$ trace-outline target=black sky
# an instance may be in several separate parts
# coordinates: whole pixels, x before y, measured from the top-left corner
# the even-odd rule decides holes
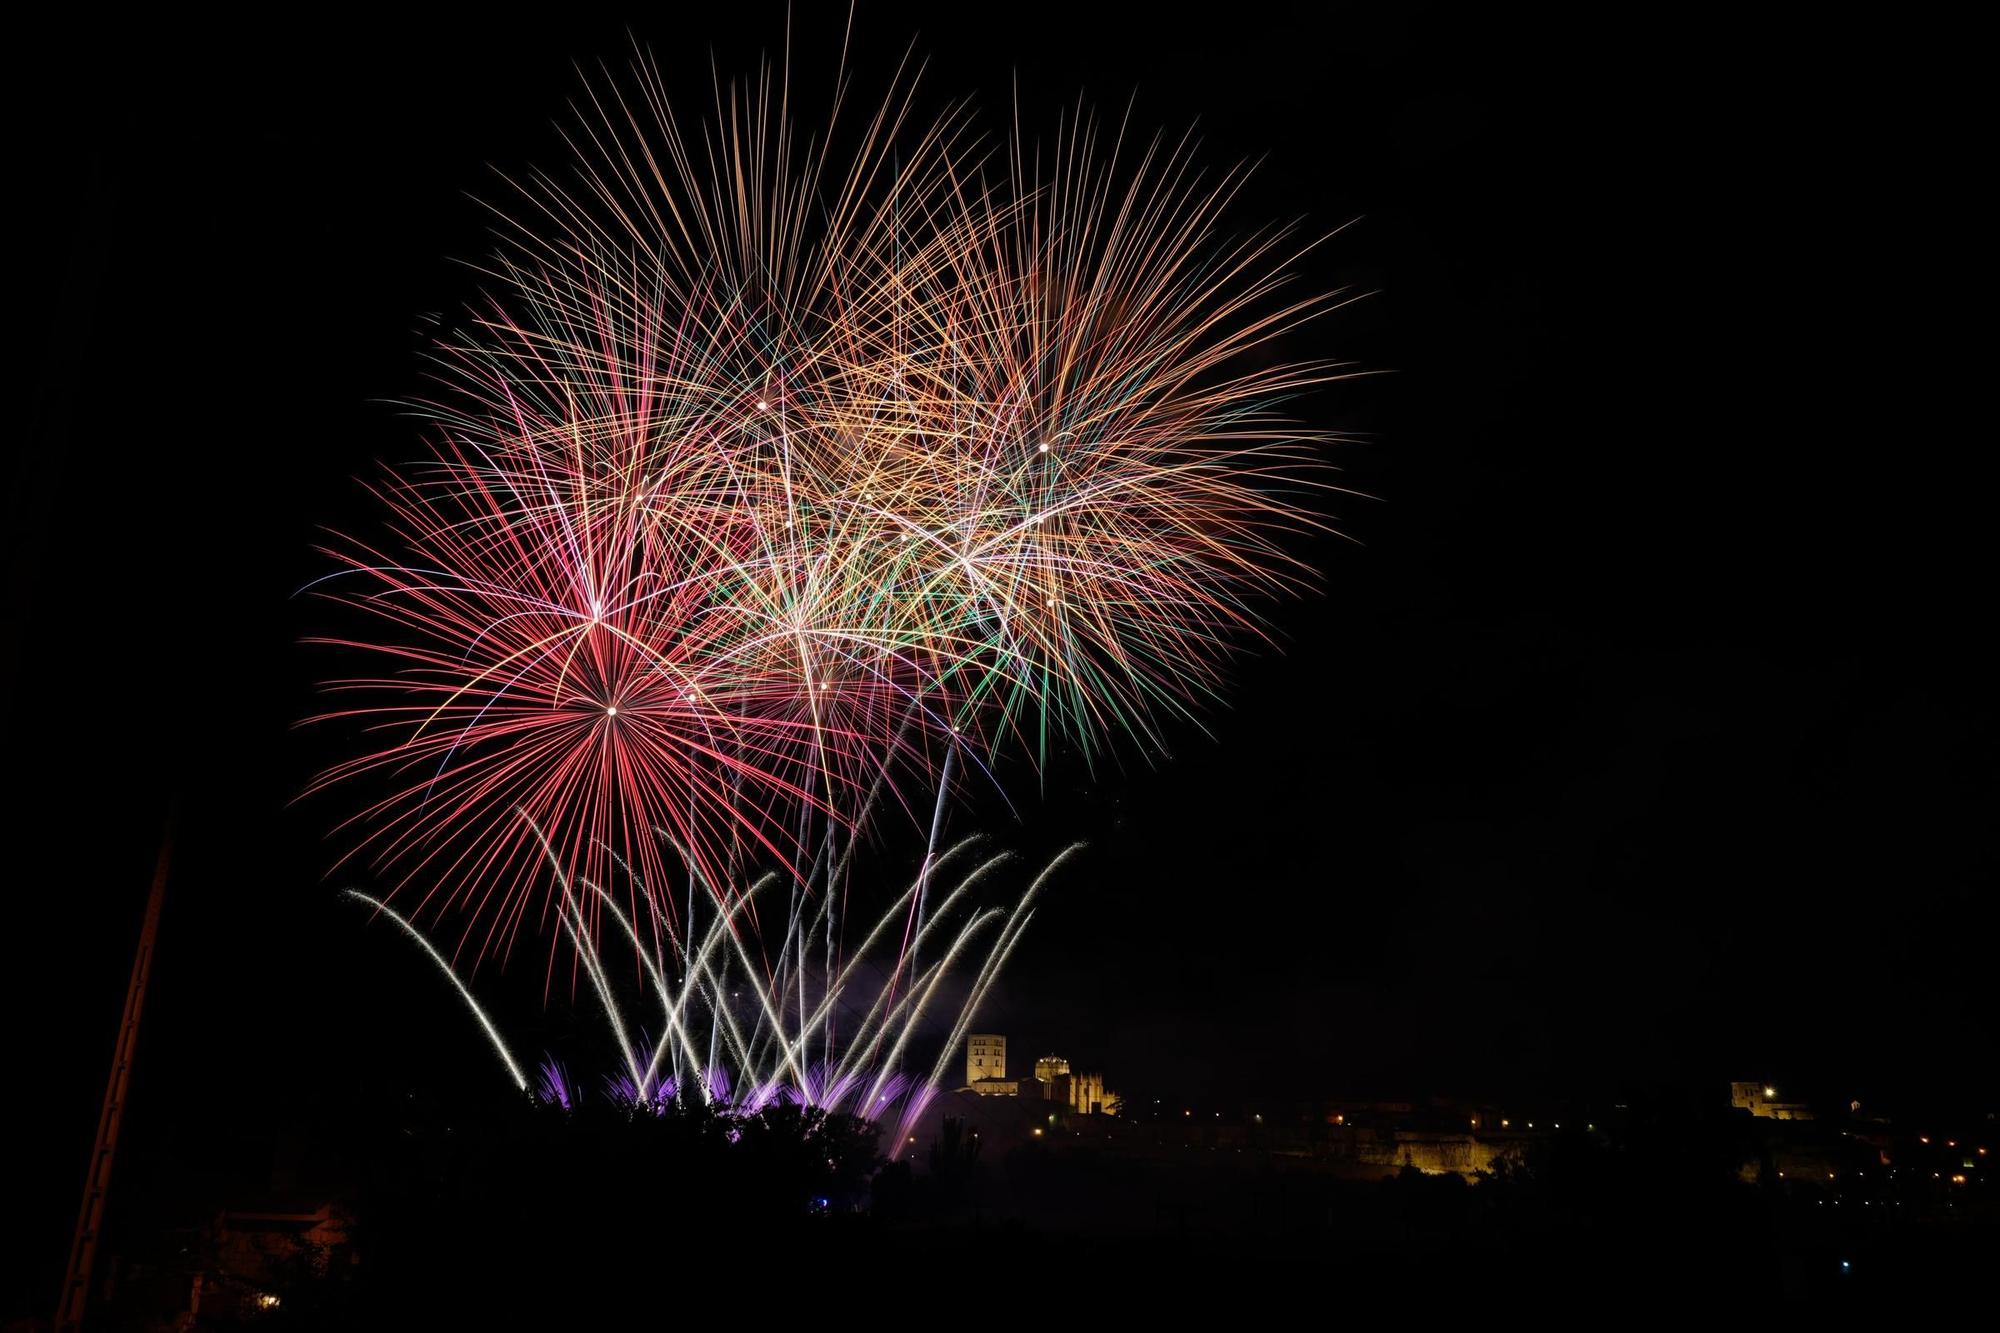
[[[1951,35],[1711,27],[1682,10],[1612,28],[1431,7],[1233,6],[1196,19],[1065,3],[935,13],[862,5],[857,86],[876,89],[914,36],[931,105],[969,93],[1000,129],[1013,94],[1050,118],[1079,94],[1148,128],[1199,124],[1209,162],[1264,159],[1234,218],[1352,225],[1313,259],[1307,281],[1377,291],[1294,348],[1392,372],[1312,402],[1315,421],[1358,434],[1336,457],[1371,500],[1338,507],[1353,541],[1309,545],[1325,590],[1273,613],[1284,646],[1242,664],[1229,708],[1155,762],[1016,784],[1020,847],[1091,838],[1086,868],[1050,897],[987,1025],[1105,1068],[1114,1086],[1278,1098],[1376,1090],[1530,1093],[1766,1075],[1872,1098],[1990,1094],[1994,768],[1987,428],[1955,413],[1978,345],[1958,336],[1965,213],[1950,137],[1970,98],[1937,56]],[[564,160],[553,126],[578,84],[572,61],[624,60],[628,20],[540,16],[535,23],[391,21],[73,30],[41,50],[19,95],[11,307],[24,329],[8,507],[7,1062],[41,1150],[13,1204],[37,1273],[66,1237],[160,818],[176,797],[181,837],[133,1111],[139,1173],[176,1154],[262,1163],[294,1108],[373,1081],[489,1076],[421,962],[338,903],[325,874],[338,802],[287,806],[327,749],[291,730],[327,664],[307,650],[315,524],[364,529],[374,512],[353,479],[417,451],[417,428],[384,403],[418,391],[424,317],[470,299],[495,170]],[[707,59],[740,73],[783,40],[780,6],[630,20],[692,104],[707,96]],[[796,64],[832,63],[839,23],[801,18]],[[491,984],[537,1023],[539,974]]]

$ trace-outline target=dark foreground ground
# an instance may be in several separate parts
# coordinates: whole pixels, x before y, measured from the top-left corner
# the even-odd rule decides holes
[[[328,1132],[316,1163],[286,1174],[293,1198],[246,1199],[211,1217],[192,1216],[198,1180],[159,1180],[132,1202],[106,1264],[93,1324],[106,1329],[588,1327],[681,1320],[870,1319],[1076,1316],[1098,1322],[1280,1309],[1443,1311],[1476,1308],[1615,1317],[1725,1297],[1823,1309],[1914,1308],[1955,1300],[2000,1249],[2000,1230],[1983,1194],[1920,1193],[1861,1201],[1730,1169],[1726,1144],[1695,1130],[1663,1143],[1553,1140],[1514,1169],[1472,1180],[1409,1170],[1382,1180],[1347,1179],[1323,1162],[1275,1153],[1121,1152],[1035,1141],[989,1157],[947,1129],[917,1158],[881,1166],[874,1135],[853,1122],[784,1110],[744,1123],[691,1113],[639,1116],[604,1105],[573,1112],[520,1106],[479,1118],[415,1108],[368,1131]]]

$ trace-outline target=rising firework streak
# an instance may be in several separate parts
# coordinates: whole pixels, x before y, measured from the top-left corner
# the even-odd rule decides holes
[[[942,852],[932,870],[957,876],[922,927],[935,957],[897,991],[882,983],[896,961],[897,929],[918,889],[913,882],[870,928],[858,949],[834,972],[816,971],[802,944],[814,934],[808,923],[790,919],[771,963],[763,939],[745,926],[748,910],[775,877],[768,876],[738,892],[709,891],[701,911],[687,913],[688,931],[652,948],[604,887],[565,872],[552,846],[546,849],[564,913],[562,924],[602,1009],[622,1066],[610,1081],[610,1096],[638,1109],[659,1108],[683,1096],[750,1114],[781,1099],[896,1125],[899,1138],[935,1096],[947,1063],[1033,916],[1033,905],[1048,880],[1081,849],[1073,845],[1048,862],[1009,909],[971,907],[971,892],[1013,859],[1007,852],[980,856],[979,838],[967,838]],[[530,1091],[529,1080],[493,1020],[446,958],[405,918],[366,893],[348,890],[416,941],[463,999],[518,1090]],[[636,1006],[614,982],[597,945],[583,929],[592,899],[609,912],[622,938],[644,961],[644,985]],[[580,1095],[566,1069],[552,1059],[544,1063],[532,1090],[540,1099],[569,1107]],[[941,1053],[921,1078],[903,1072],[912,1045],[942,1028]],[[953,1009],[936,1009],[964,969],[971,971]],[[841,1053],[820,1055],[836,1022],[843,1028]],[[658,1039],[646,1036],[647,1022],[658,1023]]]

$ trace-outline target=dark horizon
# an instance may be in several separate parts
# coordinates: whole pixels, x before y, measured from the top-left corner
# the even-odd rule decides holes
[[[1225,704],[1153,758],[1129,744],[1094,775],[1070,757],[983,795],[952,818],[1034,854],[1086,837],[1083,868],[1054,889],[978,1029],[1066,1054],[1122,1090],[1167,1090],[1207,1104],[1398,1094],[1561,1098],[1627,1090],[1682,1096],[1738,1078],[1776,1079],[1839,1100],[1991,1108],[1994,795],[1989,524],[1961,519],[1985,473],[1929,386],[1962,361],[1912,308],[1950,248],[1880,215],[1938,211],[1867,100],[1838,102],[1799,33],[1582,32],[1564,22],[1414,8],[1235,7],[1229,25],[1195,28],[1076,6],[1010,7],[1008,22],[861,5],[854,95],[879,90],[914,37],[927,110],[969,94],[999,130],[1015,97],[1045,124],[1077,100],[1169,134],[1198,123],[1204,164],[1260,163],[1231,220],[1343,230],[1301,267],[1301,286],[1374,293],[1295,337],[1377,373],[1316,394],[1302,415],[1344,433],[1340,537],[1300,543],[1321,591],[1268,609],[1275,646],[1246,645]],[[556,131],[585,67],[651,50],[691,107],[709,93],[708,61],[741,75],[784,40],[782,7],[669,23],[582,18],[536,32],[402,18],[393,29],[203,25],[67,33],[40,57],[15,118],[29,135],[31,430],[9,474],[10,1054],[36,1154],[11,1208],[23,1306],[54,1293],[161,823],[174,804],[177,848],[115,1197],[181,1156],[254,1178],[293,1125],[367,1089],[506,1087],[430,966],[335,892],[369,873],[329,875],[343,798],[294,799],[341,738],[296,730],[331,662],[298,642],[325,624],[300,588],[327,567],[311,550],[320,526],[366,532],[381,518],[357,480],[418,452],[421,428],[390,405],[420,391],[426,321],[474,299],[496,173],[565,160]],[[544,1008],[540,936],[479,984],[532,1039],[581,1043],[560,986]],[[837,49],[837,18],[795,14],[795,72]],[[914,867],[920,836],[884,831],[883,871]]]

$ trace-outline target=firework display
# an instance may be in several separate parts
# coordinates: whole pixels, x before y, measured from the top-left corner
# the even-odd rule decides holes
[[[1281,361],[1269,342],[1339,297],[1286,298],[1287,231],[1228,236],[1219,220],[1242,175],[1204,176],[1185,143],[1130,147],[1068,119],[1049,150],[985,144],[960,111],[920,126],[907,85],[851,126],[842,100],[804,148],[776,77],[718,96],[715,126],[684,135],[656,71],[642,63],[627,85],[601,94],[575,134],[575,171],[527,178],[503,220],[488,303],[438,341],[431,455],[376,482],[392,523],[381,539],[327,544],[342,571],[317,586],[374,628],[327,640],[372,655],[380,671],[330,683],[343,702],[323,716],[362,724],[380,743],[322,775],[321,786],[370,775],[377,796],[346,825],[354,850],[427,892],[421,906],[463,908],[474,956],[508,948],[524,927],[600,941],[616,901],[597,892],[565,905],[561,882],[626,885],[620,910],[641,953],[687,940],[689,884],[743,885],[757,866],[830,896],[870,815],[901,804],[937,838],[938,816],[909,798],[986,770],[1005,747],[1041,763],[1060,740],[1092,758],[1122,735],[1147,748],[1217,691],[1231,646],[1259,630],[1256,604],[1304,578],[1280,537],[1311,525],[1319,437],[1285,419],[1285,401],[1341,368]],[[922,928],[929,857],[902,942]]]

